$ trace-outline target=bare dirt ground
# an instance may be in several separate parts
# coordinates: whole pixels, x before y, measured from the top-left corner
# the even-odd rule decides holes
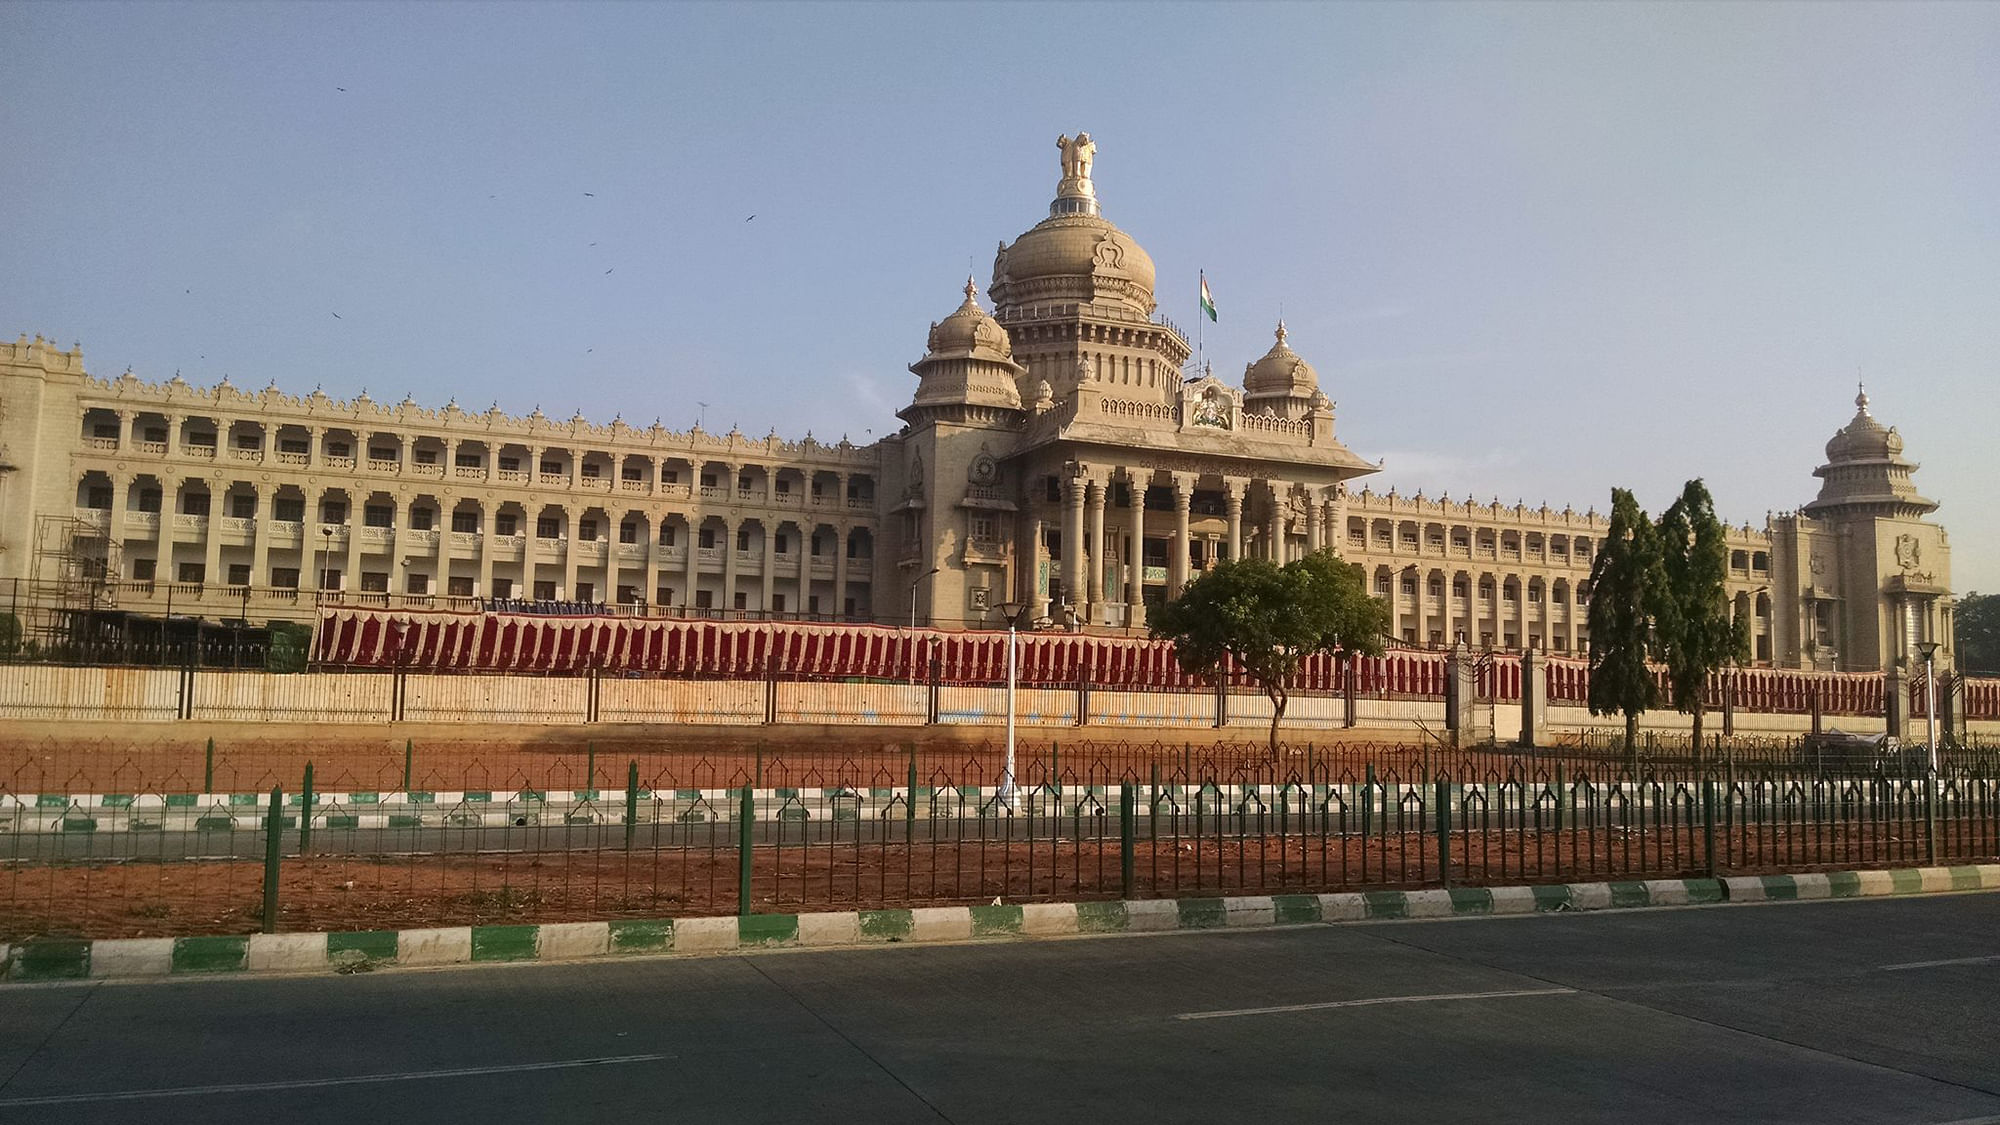
[[[279,931],[376,930],[434,926],[733,914],[738,908],[738,856],[726,825],[713,839],[683,845],[557,852],[287,857],[281,865]],[[1116,898],[1123,892],[1117,840],[990,839],[853,842],[755,850],[751,909],[763,913],[926,905]],[[0,941],[46,936],[108,938],[254,932],[261,924],[262,864],[237,861],[0,866]],[[1436,837],[1413,833],[1368,839],[1295,833],[1288,836],[1181,836],[1134,843],[1134,897],[1301,893],[1437,885]],[[1596,831],[1453,835],[1454,886],[1690,876],[1704,869],[1703,843],[1695,833]],[[1923,858],[1920,839],[1892,824],[1831,831],[1781,828],[1719,841],[1717,859],[1731,873],[1917,863]]]
[[[645,788],[722,788],[740,785],[885,787],[907,784],[914,764],[918,785],[997,785],[1005,747],[990,731],[932,727],[733,727],[609,726],[585,732],[575,728],[454,724],[336,727],[294,724],[209,724],[195,725],[6,723],[0,726],[0,793],[161,793],[299,791],[309,761],[318,792],[623,788],[633,763]],[[1017,739],[1017,778],[1026,785],[1048,780],[1073,785],[1162,780],[1340,780],[1343,771],[1359,778],[1369,765],[1410,775],[1448,760],[1435,745],[1339,731],[1286,741],[1275,760],[1263,742],[1238,736],[1196,738],[1183,731],[1116,731],[1036,727]]]

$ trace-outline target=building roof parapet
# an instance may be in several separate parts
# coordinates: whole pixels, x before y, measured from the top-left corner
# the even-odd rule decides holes
[[[190,384],[178,374],[163,383],[145,382],[128,371],[113,380],[84,376],[84,390],[112,399],[112,403],[84,405],[174,407],[273,415],[277,423],[345,422],[434,428],[449,433],[508,436],[527,441],[544,437],[660,451],[687,450],[873,465],[879,460],[874,446],[856,446],[844,437],[837,443],[820,442],[809,433],[794,442],[779,438],[774,431],[761,438],[749,438],[735,429],[721,435],[706,431],[698,424],[683,432],[667,429],[657,420],[648,427],[634,427],[618,416],[608,423],[592,423],[579,412],[566,420],[549,419],[538,407],[526,416],[509,415],[495,404],[484,411],[467,412],[454,401],[433,409],[421,406],[409,395],[396,404],[378,403],[364,390],[348,401],[333,398],[318,388],[303,397],[282,392],[273,384],[251,393],[231,385],[227,376],[207,389]]]

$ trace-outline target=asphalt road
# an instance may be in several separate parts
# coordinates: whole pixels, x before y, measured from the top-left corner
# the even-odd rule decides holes
[[[396,1121],[451,1122],[623,1120],[953,1122],[1082,1121],[1233,1121],[2000,1122],[2000,894],[1287,929],[280,979],[229,978],[127,985],[3,986],[0,1001],[0,1121]]]

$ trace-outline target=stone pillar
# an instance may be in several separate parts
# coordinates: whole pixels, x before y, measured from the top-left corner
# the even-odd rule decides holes
[[[1324,529],[1320,501],[1314,490],[1308,488],[1308,499],[1306,512],[1307,526],[1307,553],[1316,552],[1324,548],[1325,544],[1321,539]]]
[[[1086,619],[1090,623],[1109,624],[1108,600],[1105,593],[1106,560],[1105,555],[1105,513],[1107,502],[1107,483],[1101,480],[1091,480],[1087,482],[1088,524],[1088,550],[1085,601],[1089,609]]]
[[[480,515],[479,542],[479,566],[475,593],[482,598],[494,598],[493,571],[495,565],[497,512],[491,505],[482,504]],[[490,448],[488,457],[489,471],[495,456]]]
[[[1529,748],[1541,745],[1547,738],[1547,662],[1545,654],[1538,648],[1530,647],[1522,657],[1521,716],[1520,747]]]
[[[723,535],[724,545],[723,554],[724,572],[721,610],[733,610],[737,576],[738,535],[742,521],[725,518]]]
[[[1084,569],[1084,525],[1085,481],[1080,477],[1072,477],[1065,481],[1065,520],[1063,532],[1063,600],[1079,613],[1083,611],[1082,588],[1085,582]]]
[[[228,481],[219,471],[209,479],[209,508],[205,523],[203,584],[211,588],[225,585],[226,575],[222,573],[220,561],[223,519],[227,510],[227,493]],[[227,436],[226,431],[218,431],[218,457],[230,456],[225,446]]]
[[[1901,665],[1892,663],[1885,671],[1883,683],[1884,697],[1884,716],[1887,734],[1900,740],[1907,739],[1909,731],[1909,678],[1907,670]]]
[[[253,552],[248,585],[254,586],[267,586],[271,583],[268,571],[271,533],[270,527],[275,496],[275,489],[269,491],[253,486],[255,498],[255,511],[252,548]]]
[[[1966,720],[1964,700],[1964,681],[1961,674],[1940,672],[1937,690],[1938,716],[1938,738],[1941,746],[1948,740],[1957,745],[1963,745],[1966,737]]]
[[[363,532],[366,505],[369,497],[355,488],[349,488],[346,516],[347,545],[345,571],[342,577],[342,591],[350,593],[359,593],[360,579],[363,555]],[[355,451],[357,459],[365,456],[365,449],[358,446]]]
[[[647,513],[645,549],[641,597],[641,601],[649,605],[654,604],[658,596],[657,592],[661,573],[662,549],[660,538],[666,522],[665,514],[653,511]]]
[[[1476,704],[1477,690],[1477,676],[1474,660],[1467,646],[1461,643],[1453,645],[1446,660],[1446,726],[1452,737],[1452,745],[1461,748],[1476,746],[1492,739],[1491,723],[1480,715]]]
[[[848,551],[851,529],[844,520],[836,525],[836,553],[834,563],[835,574],[832,612],[837,619],[844,619],[848,576]],[[841,478],[841,504],[845,503],[846,478],[843,474]]]
[[[563,550],[562,570],[563,578],[558,594],[559,599],[572,600],[576,598],[579,563],[578,539],[580,516],[572,497],[572,503],[565,507],[565,535],[561,542]]]
[[[683,577],[682,606],[691,609],[695,604],[699,572],[700,532],[704,518],[699,508],[695,506],[688,515],[688,530]]]
[[[1040,578],[1046,522],[1038,515],[1031,515],[1027,520],[1027,550],[1023,553],[1025,557],[1016,586],[1016,596],[1029,607],[1027,617],[1031,621],[1048,616],[1048,606]]]
[[[410,508],[413,501],[408,495],[399,492],[392,497],[393,509],[391,535],[387,551],[387,584],[389,592],[395,594],[407,593],[409,567],[402,564],[405,559],[415,560],[410,551]],[[406,441],[402,447],[406,456],[408,447]]]
[[[1171,569],[1168,594],[1169,598],[1177,598],[1190,578],[1191,548],[1189,535],[1190,511],[1194,480],[1190,474],[1176,472],[1172,477],[1175,521],[1170,558]]]
[[[451,520],[458,501],[455,495],[440,492],[436,497],[437,505],[432,521],[432,533],[435,537],[433,592],[442,595],[449,593],[451,563],[454,556],[452,552]]]
[[[1142,627],[1147,619],[1144,598],[1145,487],[1135,480],[1131,485],[1130,529],[1131,533],[1128,548],[1129,579],[1126,587],[1127,623],[1129,627]]]
[[[759,610],[768,615],[772,609],[775,591],[776,543],[777,527],[768,521],[760,521],[763,539]],[[773,487],[772,482],[775,474],[767,474],[767,492]]]
[[[1267,521],[1266,548],[1267,557],[1275,564],[1282,566],[1287,560],[1285,556],[1285,539],[1282,485],[1278,482],[1267,482],[1271,496],[1271,513]]]
[[[1244,491],[1248,481],[1242,478],[1224,478],[1228,534],[1229,556],[1231,560],[1241,560],[1243,551],[1242,514]]]

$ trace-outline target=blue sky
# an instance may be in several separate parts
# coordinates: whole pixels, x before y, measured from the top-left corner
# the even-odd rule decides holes
[[[929,324],[955,308],[968,267],[984,286],[995,249],[1043,217],[1057,177],[1056,134],[1091,131],[1103,209],[1155,258],[1162,313],[1192,327],[1198,270],[1206,270],[1222,315],[1203,340],[1217,371],[1233,378],[1266,349],[1278,314],[1338,405],[1341,437],[1362,456],[1387,459],[1380,487],[1603,509],[1614,483],[1658,508],[1689,475],[1707,478],[1727,519],[1757,521],[1811,499],[1825,440],[1850,417],[1858,372],[1881,419],[1899,427],[1952,536],[1958,589],[2000,589],[1991,443],[2000,422],[2000,4],[1139,5],[94,5],[0,6],[8,73],[0,106],[7,249],[0,275],[0,331],[81,341],[93,372],[351,394],[610,419],[867,441],[895,428]]]

